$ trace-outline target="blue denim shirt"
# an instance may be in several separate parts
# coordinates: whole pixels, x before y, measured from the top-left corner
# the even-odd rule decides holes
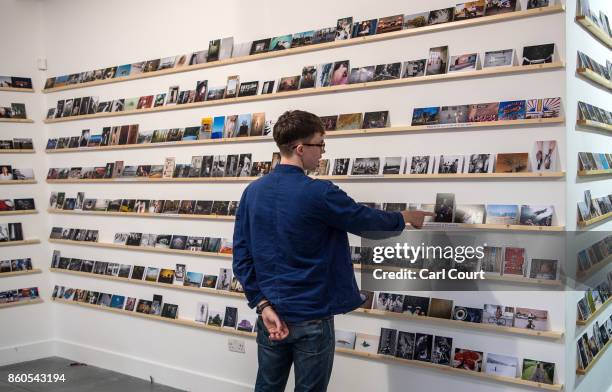
[[[278,164],[271,173],[251,183],[243,193],[236,216],[233,240],[233,272],[244,288],[250,307],[255,307],[264,297],[270,301],[281,318],[287,322],[297,322],[322,318],[351,311],[361,305],[361,300],[350,257],[347,231],[356,235],[368,232],[381,231],[401,232],[406,225],[400,212],[386,212],[360,205],[330,181],[309,178],[298,166]]]

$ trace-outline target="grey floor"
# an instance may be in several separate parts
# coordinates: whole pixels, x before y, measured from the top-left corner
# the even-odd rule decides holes
[[[58,357],[47,358],[0,367],[0,392],[122,392],[181,392],[180,390],[157,384],[153,384],[144,380],[93,366],[70,366],[74,361]],[[8,377],[10,373],[15,374],[64,374],[66,382],[48,383],[8,383]]]

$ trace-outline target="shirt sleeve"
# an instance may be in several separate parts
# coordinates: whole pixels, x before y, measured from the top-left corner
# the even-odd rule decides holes
[[[249,307],[254,308],[261,300],[265,298],[259,287],[257,282],[256,273],[251,251],[250,230],[247,211],[246,190],[242,197],[236,214],[235,221],[233,239],[233,272],[235,276],[240,282],[245,292],[248,302]]]
[[[324,218],[328,224],[338,229],[346,231],[359,236],[373,236],[377,238],[391,237],[400,233],[405,229],[405,223],[402,214],[398,212],[387,212],[365,206],[356,202],[337,186],[330,182],[323,195],[323,205],[321,209]]]

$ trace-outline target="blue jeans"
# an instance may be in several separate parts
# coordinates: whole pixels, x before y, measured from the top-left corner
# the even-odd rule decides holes
[[[258,362],[259,364],[255,392],[284,392],[292,364],[295,364],[295,392],[326,392],[331,375],[335,350],[334,317],[327,319],[288,324],[289,334],[283,341],[271,341],[267,330],[260,316],[257,323]]]

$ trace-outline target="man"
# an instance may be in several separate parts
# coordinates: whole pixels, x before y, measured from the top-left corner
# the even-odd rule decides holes
[[[292,364],[295,364],[295,391],[325,391],[331,375],[335,345],[333,316],[355,310],[362,303],[350,258],[347,232],[359,235],[368,232],[389,232],[388,237],[401,232],[408,223],[417,228],[421,228],[425,216],[434,214],[420,211],[385,212],[358,204],[332,182],[310,178],[303,171],[316,169],[325,149],[323,124],[316,115],[298,110],[285,112],[274,126],[273,135],[281,154],[281,160],[271,173],[250,184],[243,193],[236,216],[233,245],[233,272],[243,286],[250,307],[256,307],[260,316],[257,322],[257,335],[259,368],[255,388],[257,392],[284,391]]]

